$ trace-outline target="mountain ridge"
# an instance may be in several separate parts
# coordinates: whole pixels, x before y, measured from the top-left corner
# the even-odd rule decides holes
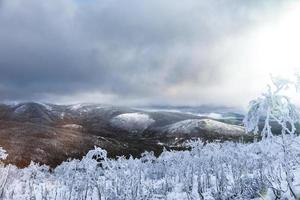
[[[188,140],[199,138],[206,141],[219,140],[232,140],[237,141],[246,136],[241,126],[236,133],[236,126],[241,122],[232,121],[225,119],[214,119],[208,116],[184,112],[174,112],[166,110],[160,111],[148,111],[143,109],[99,104],[86,104],[60,105],[30,102],[11,105],[0,104],[0,146],[7,150],[9,155],[6,162],[15,164],[21,167],[29,164],[31,160],[44,164],[55,166],[68,158],[80,158],[89,150],[96,146],[106,149],[111,157],[124,155],[127,156],[131,155],[138,156],[145,151],[153,151],[157,155],[165,148],[175,148],[179,149],[186,148],[185,144]],[[182,131],[178,131],[174,134],[170,134],[171,127],[187,120],[200,122],[190,127],[192,134]],[[222,130],[210,129],[202,124],[208,122],[211,124],[221,124]],[[231,131],[235,131],[235,135],[231,134]]]

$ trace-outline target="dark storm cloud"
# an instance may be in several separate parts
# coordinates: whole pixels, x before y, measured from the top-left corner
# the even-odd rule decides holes
[[[222,80],[222,66],[216,56],[212,55],[212,48],[221,40],[249,29],[259,21],[259,16],[266,11],[279,6],[280,1],[257,1],[225,0],[215,1],[193,0],[184,1],[178,0],[153,1],[129,0],[75,0],[53,0],[49,1],[31,0],[0,0],[0,100],[39,100],[45,97],[62,95],[69,96],[81,93],[96,92],[134,99],[143,98],[150,98],[161,97],[170,86],[184,82],[190,82],[205,87]]]

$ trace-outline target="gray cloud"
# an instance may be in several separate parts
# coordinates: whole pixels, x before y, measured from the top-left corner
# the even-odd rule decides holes
[[[275,10],[280,11],[282,1],[261,1],[223,0],[215,1],[193,0],[184,1],[178,0],[153,1],[127,0],[63,0],[40,1],[36,0],[1,0],[0,8],[0,100],[39,100],[52,101],[56,98],[70,99],[74,96],[81,102],[81,96],[89,93],[111,95],[120,100],[136,102],[154,103],[158,101],[172,103],[180,103],[177,97],[169,95],[168,91],[182,84],[188,84],[193,89],[206,89],[223,83],[228,78],[224,76],[223,55],[215,54],[219,42],[235,36],[250,30],[262,21],[261,17],[264,17]],[[203,97],[199,103],[207,103]],[[93,99],[100,102],[105,99]]]

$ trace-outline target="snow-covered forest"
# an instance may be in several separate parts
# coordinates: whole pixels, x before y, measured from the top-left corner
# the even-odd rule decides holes
[[[91,151],[81,160],[73,160],[63,163],[52,171],[46,166],[40,166],[33,163],[28,168],[20,169],[10,165],[1,167],[0,194],[2,199],[55,199],[59,200],[70,199],[148,199],[255,199],[294,199],[299,198],[300,184],[300,144],[300,137],[293,138],[294,145],[289,146],[284,153],[280,138],[275,137],[272,142],[264,141],[248,144],[242,144],[229,142],[225,143],[210,143],[205,145],[200,141],[191,142],[191,151],[165,151],[158,159],[150,153],[146,153],[139,159],[126,159],[122,157],[116,159],[108,159],[104,150],[97,148]]]
[[[190,149],[183,151],[165,151],[157,158],[152,152],[146,152],[139,158],[130,158],[120,157],[116,159],[108,158],[105,150],[96,147],[80,160],[68,160],[54,169],[33,163],[28,167],[20,169],[12,165],[1,165],[0,194],[0,199],[29,199],[44,200],[49,199],[62,200],[93,199],[97,200],[138,199],[186,199],[190,200],[203,199],[300,199],[300,138],[297,134],[296,125],[300,119],[298,110],[284,94],[285,90],[298,85],[299,81],[293,82],[287,80],[271,78],[273,85],[269,86],[267,92],[250,103],[249,110],[244,121],[246,130],[250,134],[257,134],[258,141],[251,143],[222,142],[204,143],[198,140],[187,143]],[[272,120],[276,122],[283,128],[281,135],[273,136],[271,124]],[[1,160],[5,159],[6,155],[5,150],[1,149]],[[263,127],[258,126],[260,121],[265,122]]]
[[[99,200],[110,199],[193,199],[300,199],[300,138],[296,133],[295,125],[300,119],[297,109],[283,93],[288,87],[297,85],[297,83],[281,79],[272,79],[273,85],[268,87],[268,91],[260,97],[250,103],[249,110],[244,121],[247,133],[262,136],[260,141],[246,144],[230,142],[221,143],[217,142],[204,144],[201,140],[191,141],[187,144],[191,149],[184,151],[164,151],[159,157],[155,157],[152,152],[146,152],[139,158],[130,158],[120,157],[116,159],[109,159],[105,150],[96,147],[80,160],[68,160],[54,169],[33,163],[26,168],[20,169],[12,165],[1,165],[0,192],[0,199],[39,199],[43,200],[50,199],[62,200],[67,199],[95,199]],[[282,134],[278,136],[273,136],[270,121],[276,121],[282,128]],[[6,158],[5,150],[1,148],[1,160]],[[258,125],[260,120],[264,120],[264,127],[259,128]]]

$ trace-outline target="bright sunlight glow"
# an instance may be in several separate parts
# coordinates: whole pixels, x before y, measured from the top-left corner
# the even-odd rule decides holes
[[[244,59],[240,65],[246,65],[248,69],[246,70],[257,78],[254,83],[256,88],[271,82],[268,78],[270,74],[284,78],[292,79],[295,73],[300,74],[300,25],[299,27],[300,19],[300,2],[295,2],[286,7],[284,11],[279,17],[273,18],[269,21],[265,22],[247,36],[248,40],[248,45],[244,46]],[[291,97],[299,106],[300,104],[300,94],[295,92],[294,90],[290,90],[287,95]]]

